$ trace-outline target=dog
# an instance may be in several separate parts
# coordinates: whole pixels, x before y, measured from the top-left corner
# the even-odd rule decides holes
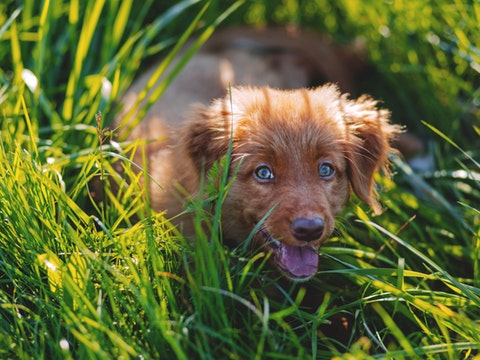
[[[230,142],[232,149],[230,172],[236,176],[223,203],[222,229],[224,238],[239,245],[256,228],[254,240],[257,247],[268,249],[275,267],[286,277],[295,281],[305,281],[315,275],[318,264],[318,249],[334,230],[334,220],[349,198],[350,189],[376,212],[380,210],[374,185],[374,173],[380,169],[387,170],[391,139],[398,133],[398,127],[389,123],[389,111],[378,108],[375,101],[367,97],[352,100],[341,94],[334,85],[326,85],[315,89],[279,90],[267,87],[244,87],[232,88],[231,94],[216,100],[209,107],[197,106],[175,140],[154,152],[148,151],[149,161],[148,170],[154,180],[164,187],[150,186],[152,208],[158,211],[167,210],[168,216],[183,212],[183,204],[188,198],[178,198],[178,188],[193,197],[197,196],[202,175],[227,154]]]
[[[205,50],[195,56],[185,70],[171,87],[161,106],[149,112],[140,125],[131,133],[130,138],[162,138],[146,146],[148,172],[153,180],[150,184],[149,191],[152,207],[157,211],[164,211],[187,235],[195,236],[190,216],[177,216],[185,211],[184,203],[198,196],[204,175],[231,150],[229,173],[231,184],[222,205],[222,233],[224,240],[238,246],[253,233],[252,243],[254,247],[268,251],[273,267],[286,278],[295,282],[305,282],[316,274],[319,261],[318,250],[334,230],[335,219],[348,200],[352,191],[377,214],[381,209],[375,188],[374,174],[381,169],[388,176],[388,155],[393,149],[391,143],[401,130],[399,126],[390,123],[390,111],[378,107],[378,102],[367,96],[351,99],[331,83],[314,88],[305,88],[308,76],[296,76],[287,86],[295,89],[280,90],[274,87],[287,71],[284,67],[268,67],[270,60],[256,54],[245,53],[245,57],[256,58],[251,68],[266,68],[259,72],[255,86],[235,86],[228,88],[220,80],[224,74],[239,74],[238,64],[222,71],[222,57],[217,53]],[[193,102],[198,102],[181,121],[180,109],[186,109]],[[301,74],[304,68],[293,62],[292,71]],[[144,78],[132,88],[137,89],[146,82]],[[126,96],[125,103],[130,103],[132,91]],[[134,159],[140,163],[141,155]]]

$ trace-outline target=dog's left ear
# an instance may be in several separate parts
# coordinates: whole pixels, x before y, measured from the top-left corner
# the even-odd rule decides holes
[[[377,200],[378,196],[375,188],[374,177],[377,170],[383,170],[386,175],[390,175],[388,154],[392,151],[391,142],[396,135],[401,132],[401,127],[389,123],[390,117],[390,111],[383,109],[378,109],[376,101],[366,96],[362,96],[358,100],[354,101],[343,97],[341,101],[344,119],[347,127],[346,152],[346,157],[348,165],[348,175],[353,190],[359,198],[370,206],[377,215],[380,211],[380,206]]]
[[[214,163],[222,158],[227,152],[232,131],[232,116],[223,98],[214,101],[211,105],[207,107],[200,105],[196,106],[190,115],[190,119],[189,124],[182,134],[182,139],[181,143],[185,145],[185,150],[188,156],[194,164],[198,172],[207,171]]]

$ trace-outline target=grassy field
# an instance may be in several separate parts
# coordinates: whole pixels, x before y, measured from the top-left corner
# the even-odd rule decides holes
[[[188,1],[79,0],[7,1],[0,3],[0,359],[132,359],[329,359],[467,359],[480,358],[480,138],[480,3],[476,1],[392,1],[378,2],[306,0],[224,2]],[[135,174],[127,154],[138,143],[109,143],[112,133],[107,128],[117,109],[115,102],[150,58],[162,53],[167,63],[189,36],[199,36],[199,46],[219,25],[293,23],[331,34],[336,41],[346,43],[359,39],[367,45],[365,59],[371,66],[371,76],[358,87],[381,99],[393,112],[393,118],[424,138],[436,169],[428,173],[415,173],[404,160],[396,158],[394,181],[379,177],[385,213],[374,218],[355,198],[339,218],[335,234],[321,250],[321,268],[312,285],[324,299],[312,313],[299,306],[305,292],[285,292],[283,301],[274,301],[265,296],[265,287],[276,283],[262,269],[268,256],[225,247],[216,231],[221,213],[203,211],[212,204],[192,203],[198,226],[197,241],[189,244],[162,214],[151,211],[147,192],[137,184],[145,173]],[[345,314],[351,316],[353,333],[345,347],[320,331],[330,317]],[[115,162],[124,162],[130,187],[120,180],[121,191],[114,195],[107,186]],[[108,206],[96,205],[91,199],[93,179],[103,179]],[[228,184],[224,183],[210,195],[220,200]],[[211,236],[204,233],[202,223],[214,230]],[[158,70],[174,75],[179,69]],[[161,95],[161,90],[148,99],[152,102]]]

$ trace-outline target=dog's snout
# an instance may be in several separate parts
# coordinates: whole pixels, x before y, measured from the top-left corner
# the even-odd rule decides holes
[[[309,218],[305,218],[301,217],[294,220],[291,225],[291,230],[293,234],[298,240],[303,241],[312,241],[316,240],[320,238],[324,231],[325,224],[323,219],[319,217]]]

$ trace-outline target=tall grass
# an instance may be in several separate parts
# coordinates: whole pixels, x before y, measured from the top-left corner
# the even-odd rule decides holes
[[[12,1],[0,4],[0,356],[4,358],[181,358],[252,358],[259,359],[312,358],[449,358],[477,358],[480,345],[480,281],[479,252],[480,232],[478,138],[477,80],[471,75],[478,63],[477,35],[466,24],[478,23],[478,4],[444,3],[438,8],[418,2],[359,6],[351,1],[314,3],[285,1],[283,6],[249,1],[236,13],[231,13],[240,3],[224,8],[219,2],[181,1],[169,7],[152,2],[70,1],[51,0],[43,2],[25,1],[20,8]],[[268,253],[252,253],[243,246],[234,249],[225,247],[217,230],[221,214],[216,202],[194,201],[189,207],[196,215],[197,241],[190,243],[159,213],[153,213],[148,200],[148,190],[139,185],[146,172],[136,172],[129,156],[132,150],[142,151],[139,143],[107,143],[112,131],[103,128],[116,113],[114,103],[148,57],[162,52],[165,60],[155,76],[170,74],[162,88],[142,94],[150,103],[156,100],[180,68],[169,69],[169,61],[191,34],[199,34],[185,61],[225,18],[238,23],[242,13],[249,22],[261,22],[261,5],[278,19],[294,14],[297,21],[307,23],[313,8],[322,28],[350,38],[355,31],[373,43],[369,59],[379,67],[378,92],[394,83],[399,96],[394,108],[412,104],[411,115],[431,138],[442,169],[429,175],[415,174],[402,159],[394,159],[397,174],[394,182],[379,176],[385,212],[374,219],[355,199],[338,220],[336,233],[321,250],[321,267],[310,287],[319,295],[318,308],[306,309],[299,304],[309,295],[303,287],[282,289],[268,271]],[[339,344],[324,326],[334,316],[349,316],[353,335],[347,345]],[[220,202],[228,188],[228,180],[212,181],[224,174],[221,163],[205,179],[206,197]],[[92,180],[102,177],[108,207],[90,203]],[[418,104],[418,79],[424,79],[433,96]],[[117,179],[120,191],[111,192],[107,179]],[[387,23],[393,42],[377,31]],[[427,18],[418,23],[406,22],[415,18],[415,8]],[[123,166],[125,178],[116,178],[114,164]],[[435,90],[441,83],[439,74],[446,74],[447,89]],[[472,132],[466,139],[459,137],[462,126]],[[409,36],[418,49],[417,59],[412,52]],[[275,298],[266,295],[274,289],[281,294]],[[401,26],[408,23],[409,30],[400,32]],[[322,5],[332,10],[322,15]],[[424,108],[428,118],[417,115]]]

